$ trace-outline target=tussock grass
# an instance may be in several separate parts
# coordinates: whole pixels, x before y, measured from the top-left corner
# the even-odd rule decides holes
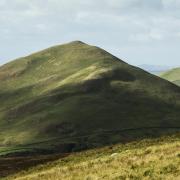
[[[180,177],[180,135],[175,136],[167,137],[151,140],[145,140],[137,142],[133,142],[125,145],[120,144],[120,145],[109,146],[104,148],[91,150],[79,153],[75,153],[65,158],[43,165],[38,166],[10,177],[6,178],[6,180],[41,180],[39,179],[48,180],[57,180],[61,179],[66,180],[79,180],[112,179],[116,180],[135,179],[140,180],[138,179],[160,180],[158,179],[167,180],[178,180]]]

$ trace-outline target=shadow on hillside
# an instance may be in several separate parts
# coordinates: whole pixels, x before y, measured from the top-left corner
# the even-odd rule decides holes
[[[56,160],[60,158],[66,157],[70,154],[58,154],[54,155],[42,155],[30,156],[24,157],[26,156],[20,157],[21,156],[15,157],[4,157],[0,158],[0,178],[6,177],[10,175],[12,175],[18,172],[29,169],[29,168],[42,164]]]

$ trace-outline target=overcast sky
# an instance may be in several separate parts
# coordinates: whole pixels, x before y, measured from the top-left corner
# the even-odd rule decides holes
[[[103,48],[131,64],[137,65],[142,64],[169,65],[180,65],[180,0],[0,0],[0,65],[18,57],[24,56],[36,51],[46,48],[50,46],[76,40],[80,40]]]

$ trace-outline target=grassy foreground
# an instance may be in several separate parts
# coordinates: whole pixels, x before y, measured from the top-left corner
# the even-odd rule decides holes
[[[125,145],[121,144],[113,146],[108,146],[104,148],[91,150],[79,153],[74,153],[67,157],[59,159],[59,160],[35,167],[26,171],[21,172],[13,176],[12,175],[5,179],[9,180],[15,179],[22,180],[37,180],[41,179],[46,180],[57,180],[61,179],[66,180],[66,179],[71,180],[71,179],[75,180],[88,179],[86,180],[103,179],[152,179],[156,180],[160,179],[164,180],[169,179],[177,180],[180,179],[180,133],[178,135],[149,140],[143,140],[138,142],[134,142],[126,144]]]

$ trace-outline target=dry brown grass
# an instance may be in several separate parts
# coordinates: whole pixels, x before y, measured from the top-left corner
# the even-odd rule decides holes
[[[157,140],[143,141],[135,143],[131,143],[126,145],[118,145],[97,150],[93,150],[85,152],[77,153],[70,156],[51,163],[34,168],[26,172],[22,172],[14,176],[8,178],[8,180],[16,179],[19,180],[41,180],[39,179],[48,180],[81,180],[112,179],[143,179],[156,180],[160,179],[164,180],[169,179],[173,180],[180,179],[180,137],[167,137],[162,139]]]

